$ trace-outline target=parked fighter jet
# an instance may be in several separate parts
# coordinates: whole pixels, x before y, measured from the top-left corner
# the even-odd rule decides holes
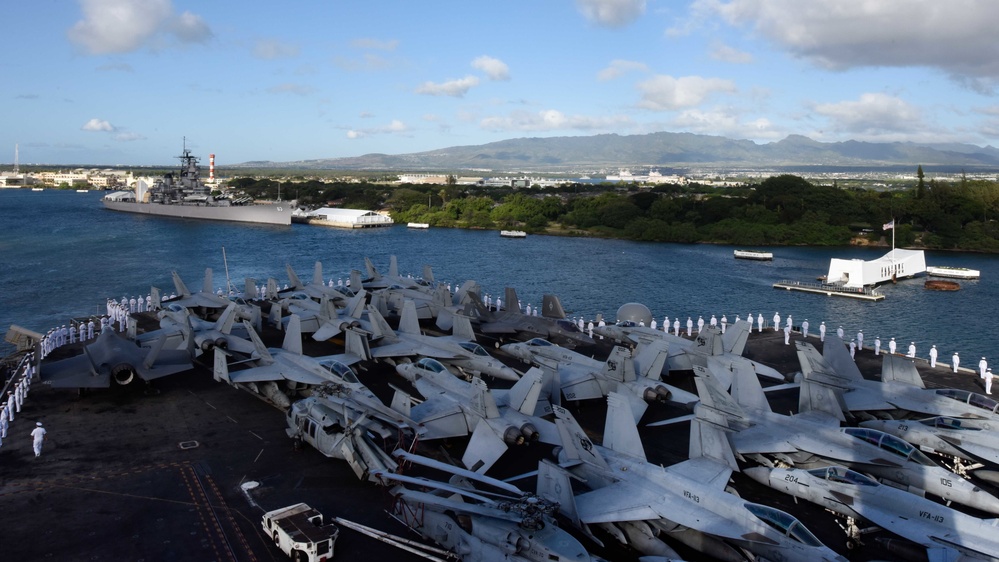
[[[85,346],[82,354],[58,361],[43,363],[40,370],[41,382],[55,388],[108,388],[112,382],[124,386],[134,381],[136,377],[148,382],[169,375],[192,369],[192,349],[174,350],[164,349],[167,335],[163,335],[149,348],[142,348],[111,330],[103,330],[95,341]]]
[[[652,341],[665,341],[670,349],[667,364],[669,370],[690,370],[695,365],[710,367],[715,371],[726,369],[731,362],[750,367],[759,375],[776,380],[785,380],[782,374],[770,367],[742,356],[752,326],[751,322],[741,320],[729,326],[723,335],[717,328],[706,327],[698,333],[695,339],[691,340],[647,327],[638,325],[630,321],[594,328],[594,333],[630,345],[642,345]]]
[[[751,458],[766,466],[774,466],[772,458],[791,466],[805,468],[834,464],[844,464],[910,488],[917,493],[926,491],[944,499],[994,513],[999,513],[999,499],[955,474],[935,464],[915,447],[894,436],[868,428],[839,428],[842,414],[831,389],[809,389],[810,382],[806,379],[802,383],[798,414],[791,416],[782,415],[772,412],[757,378],[750,370],[735,370],[732,382],[731,396],[718,386],[717,379],[702,367],[695,367],[695,383],[703,405],[724,415],[735,432],[729,437],[738,454]]]
[[[834,335],[827,335],[822,356],[812,345],[802,342],[795,342],[804,377],[820,385],[835,389],[844,409],[852,413],[879,411],[896,419],[913,417],[942,416],[988,420],[999,424],[999,403],[984,395],[958,389],[926,389],[918,372],[910,358],[887,354],[883,358],[881,382],[867,380],[862,375],[840,339]]]
[[[995,561],[999,556],[999,536],[996,529],[997,519],[983,520],[941,505],[932,501],[877,482],[857,472],[838,466],[831,466],[809,470],[756,467],[744,470],[748,476],[761,483],[799,498],[807,500],[847,517],[869,521],[880,527],[925,547],[928,559],[932,562],[973,561]],[[851,524],[848,545],[859,542],[860,531]]]
[[[435,286],[432,270],[429,265],[423,265],[423,278],[416,278],[400,275],[396,255],[391,255],[389,272],[383,275],[377,270],[369,258],[365,258],[365,262],[368,278],[361,281],[363,288],[372,291],[388,288],[394,286],[422,290],[430,294]],[[351,289],[358,290],[353,270],[351,274]]]
[[[314,299],[319,299],[326,297],[332,300],[335,305],[344,305],[349,297],[354,294],[349,288],[328,286],[324,283],[322,264],[320,261],[315,261],[313,277],[311,282],[304,285],[290,264],[286,264],[286,269],[289,279],[289,288],[278,292],[279,297],[282,293],[295,292],[300,292],[305,294]]]
[[[920,420],[871,420],[862,422],[858,425],[892,434],[926,451],[977,463],[987,463],[993,466],[999,466],[999,436],[996,432],[997,423],[987,420],[938,416]]]
[[[573,497],[568,475],[556,470],[542,470],[539,474],[539,495],[556,501],[567,517],[582,524],[584,532],[590,532],[587,526],[598,525],[646,554],[676,556],[657,536],[671,536],[688,544],[696,540],[702,552],[726,560],[741,559],[740,548],[767,559],[804,562],[829,561],[846,562],[844,558],[822,544],[804,525],[789,514],[768,506],[748,502],[726,491],[731,472],[738,469],[729,444],[713,413],[696,408],[697,416],[691,424],[689,460],[665,468],[648,462],[626,398],[618,393],[609,393],[603,446],[594,445],[568,411],[556,406],[556,422],[564,444],[558,461],[591,489]]]
[[[593,339],[579,330],[578,326],[565,318],[565,313],[557,296],[553,295],[544,295],[542,303],[542,316],[529,316],[521,312],[515,289],[507,287],[505,294],[505,309],[500,311],[489,310],[482,302],[480,295],[474,294],[472,301],[481,333],[501,338],[512,337],[524,341],[537,337],[543,338],[557,344],[572,348],[594,344]]]
[[[426,336],[421,333],[414,306],[411,301],[406,301],[400,320],[398,332],[392,330],[381,314],[369,304],[368,309],[372,340],[378,340],[378,346],[371,348],[371,354],[374,358],[385,359],[391,361],[395,358],[420,356],[431,357],[454,365],[462,370],[476,374],[483,374],[498,378],[515,381],[520,378],[516,372],[488,354],[479,344],[475,343],[475,336],[467,317],[455,316],[452,336]]]
[[[169,305],[158,313],[161,328],[138,335],[135,340],[140,347],[152,347],[161,337],[166,336],[165,349],[183,349],[187,347],[187,339],[193,338],[195,354],[199,355],[216,347],[227,349],[248,355],[256,349],[251,342],[232,333],[237,311],[237,305],[231,302],[215,322],[210,322],[194,316],[187,308],[174,304]]]
[[[623,347],[615,347],[606,361],[602,362],[538,338],[526,342],[505,344],[503,350],[527,362],[533,363],[555,372],[558,385],[567,400],[580,400],[600,398],[615,390],[628,389],[623,394],[629,398],[636,422],[640,420],[647,408],[647,401],[669,401],[682,405],[692,404],[699,399],[696,395],[662,382],[661,374],[668,353],[665,342],[653,341],[640,352],[636,353]]]
[[[558,433],[552,423],[534,415],[542,389],[542,373],[540,369],[531,369],[509,390],[491,391],[480,378],[474,377],[469,383],[450,373],[440,362],[430,358],[424,358],[415,363],[400,364],[396,368],[397,372],[412,383],[426,399],[409,410],[410,398],[397,392],[397,398],[393,400],[393,408],[407,413],[427,429],[426,439],[456,437],[472,434],[462,460],[466,467],[477,472],[486,473],[510,446],[528,444],[538,441],[554,445],[559,444]]]
[[[175,270],[172,275],[177,297],[170,299],[163,299],[158,288],[151,287],[151,297],[153,309],[157,310],[166,304],[175,304],[189,308],[199,307],[208,308],[225,308],[229,303],[228,299],[215,293],[213,286],[212,269],[206,267],[202,290],[192,294]]]
[[[376,474],[387,483],[398,482],[389,492],[394,499],[391,515],[427,539],[434,541],[457,555],[460,560],[483,562],[539,562],[562,561],[587,562],[593,559],[578,540],[560,527],[554,517],[558,507],[551,502],[521,490],[505,482],[438,463],[426,458],[397,451],[396,455],[408,461],[438,468],[454,475],[448,483],[385,472]],[[472,484],[473,480],[498,491],[476,489]],[[408,488],[403,484],[409,484],[434,491],[424,492]]]

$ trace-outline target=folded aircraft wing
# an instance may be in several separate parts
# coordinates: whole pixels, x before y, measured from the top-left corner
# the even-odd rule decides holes
[[[428,430],[423,439],[433,439],[466,436],[470,431],[463,413],[459,404],[447,399],[430,398],[412,408],[410,414],[412,419],[423,425]]]
[[[330,382],[328,379],[301,369],[292,369],[278,363],[231,372],[229,376],[232,382],[237,383],[257,382],[291,380],[300,383],[316,385]]]

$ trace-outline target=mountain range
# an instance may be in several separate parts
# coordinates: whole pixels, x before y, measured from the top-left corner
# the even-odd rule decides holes
[[[949,167],[959,169],[999,169],[999,149],[959,143],[863,142],[859,141],[821,142],[799,135],[792,135],[776,142],[758,144],[752,141],[688,133],[659,132],[640,135],[605,134],[586,136],[511,139],[474,146],[458,146],[423,152],[394,155],[375,153],[360,156],[284,162],[257,161],[242,163],[239,167],[272,168],[409,171],[435,171],[486,170],[497,171],[566,172],[607,168],[656,167],[679,169],[765,169],[821,166],[825,167],[880,168],[899,167]]]

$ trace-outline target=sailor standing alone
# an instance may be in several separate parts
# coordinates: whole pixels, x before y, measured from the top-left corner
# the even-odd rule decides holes
[[[46,432],[41,422],[36,422],[36,427],[31,433],[33,440],[33,449],[36,458],[40,456]]]

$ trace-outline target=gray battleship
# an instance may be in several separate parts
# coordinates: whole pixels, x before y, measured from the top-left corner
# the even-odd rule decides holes
[[[258,223],[282,225],[290,225],[294,202],[279,202],[264,204],[254,204],[250,198],[239,199],[217,198],[212,195],[211,189],[200,180],[198,160],[186,147],[180,157],[182,163],[178,179],[171,172],[156,181],[152,187],[137,186],[135,191],[119,191],[107,195],[101,200],[106,208],[117,211],[183,218]]]

